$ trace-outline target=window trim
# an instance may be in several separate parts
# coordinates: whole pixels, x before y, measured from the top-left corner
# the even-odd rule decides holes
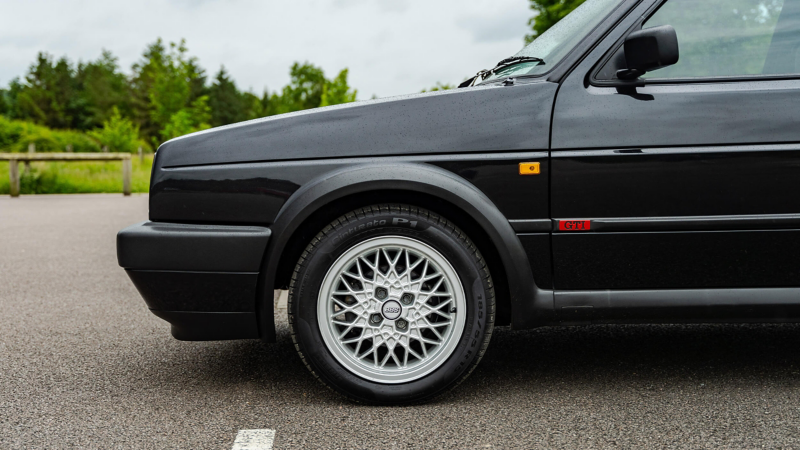
[[[800,79],[800,73],[790,74],[760,75],[720,76],[672,78],[656,78],[629,80],[606,80],[598,79],[597,76],[604,66],[609,62],[624,43],[625,39],[633,32],[641,29],[643,24],[655,14],[668,0],[658,0],[638,19],[628,29],[609,49],[590,72],[589,84],[596,87],[642,87],[646,85],[698,84],[766,81],[787,80],[795,80]]]

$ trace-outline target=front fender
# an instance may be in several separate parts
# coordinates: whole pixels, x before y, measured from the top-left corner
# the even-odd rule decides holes
[[[423,163],[377,163],[351,166],[326,173],[307,183],[294,193],[283,206],[271,227],[273,237],[270,241],[262,263],[260,288],[262,304],[257,305],[263,338],[269,341],[274,339],[275,334],[271,291],[281,257],[295,230],[316,211],[333,201],[355,194],[378,190],[393,190],[425,193],[451,203],[474,219],[488,236],[500,255],[507,274],[512,313],[512,327],[525,328],[532,324],[545,323],[553,308],[553,291],[541,290],[536,286],[525,250],[507,219],[498,209],[491,200],[472,184],[448,171]]]

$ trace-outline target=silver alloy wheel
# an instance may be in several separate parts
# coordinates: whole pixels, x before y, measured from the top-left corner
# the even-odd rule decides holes
[[[453,352],[463,333],[466,311],[466,301],[464,291],[455,269],[439,252],[423,242],[403,236],[385,236],[367,240],[352,247],[342,254],[329,269],[322,283],[317,304],[317,317],[323,340],[335,358],[348,370],[358,376],[375,382],[393,384],[409,382],[427,375],[443,364]]]

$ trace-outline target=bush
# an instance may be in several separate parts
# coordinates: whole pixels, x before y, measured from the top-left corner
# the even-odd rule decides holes
[[[88,136],[80,132],[69,130],[52,130],[46,127],[28,122],[17,120],[12,120],[0,115],[0,152],[27,152],[29,143],[35,144],[37,152],[65,152],[68,145],[72,146],[72,152],[100,152],[101,148],[99,144]]]
[[[108,146],[111,152],[124,152],[133,153],[141,146],[146,146],[139,138],[139,127],[135,126],[130,120],[122,117],[116,106],[115,106],[109,119],[103,123],[103,127],[101,129],[89,131],[88,135],[95,139],[103,145]]]

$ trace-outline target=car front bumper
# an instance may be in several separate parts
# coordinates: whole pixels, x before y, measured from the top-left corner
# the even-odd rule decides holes
[[[152,312],[170,323],[173,336],[181,340],[214,340],[259,338],[256,304],[259,273],[263,256],[271,234],[269,228],[254,226],[206,225],[151,222],[147,221],[122,229],[117,236],[117,254],[119,265],[124,268]]]

